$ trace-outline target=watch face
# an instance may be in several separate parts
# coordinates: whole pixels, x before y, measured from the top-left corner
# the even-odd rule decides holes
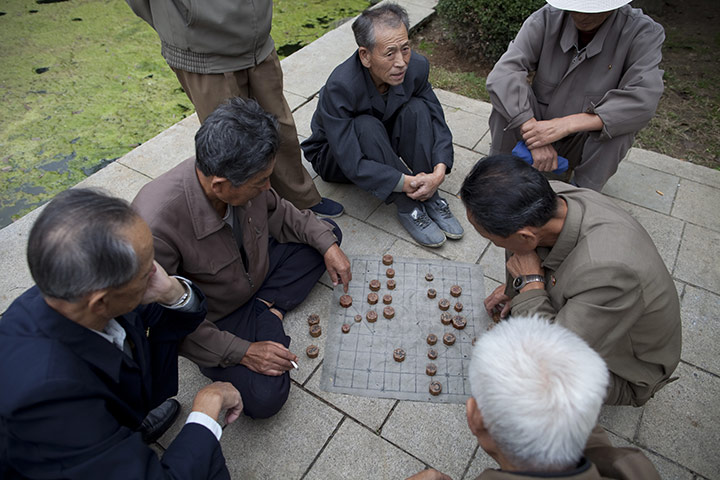
[[[513,282],[513,288],[518,289],[520,288],[523,282],[522,276],[515,278]]]

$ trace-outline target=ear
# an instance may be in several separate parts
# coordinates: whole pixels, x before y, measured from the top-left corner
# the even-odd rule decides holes
[[[536,249],[539,243],[538,230],[533,227],[523,227],[515,233],[518,237],[525,245],[528,251]]]
[[[485,432],[485,430],[481,412],[479,410],[475,399],[471,396],[466,402],[466,412],[467,422],[470,429],[474,436],[479,438],[481,434]]]
[[[225,188],[229,183],[227,179],[222,177],[212,176],[210,183],[210,187],[215,195],[222,194]]]
[[[101,318],[105,318],[110,310],[109,305],[109,289],[102,289],[89,294],[87,300],[87,309],[94,315]]]
[[[362,63],[364,67],[369,68],[371,63],[370,60],[371,55],[371,51],[365,47],[359,47],[358,50],[359,55],[361,62]]]

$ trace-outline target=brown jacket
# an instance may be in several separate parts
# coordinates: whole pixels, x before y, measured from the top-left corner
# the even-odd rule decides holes
[[[181,350],[184,355],[203,366],[225,366],[238,364],[250,343],[229,333],[218,330],[212,322],[228,315],[246,303],[260,287],[266,277],[269,265],[268,242],[270,235],[279,242],[297,242],[310,245],[323,254],[337,240],[329,224],[319,220],[309,211],[300,211],[272,190],[264,192],[250,201],[243,207],[235,208],[235,225],[241,225],[243,244],[248,257],[249,271],[246,271],[232,230],[214,210],[201,187],[195,171],[195,158],[191,157],[143,187],[134,200],[133,205],[152,230],[155,249],[155,258],[169,273],[185,276],[197,285],[206,295],[208,304],[207,320],[183,343]]]
[[[558,182],[550,182],[557,194],[567,202],[568,212],[561,232],[553,248],[539,247],[537,251],[545,270],[546,288],[516,294],[508,282],[506,293],[512,297],[511,316],[539,314],[575,332],[601,355],[612,373],[629,382],[634,393],[632,401],[641,405],[658,389],[665,384],[679,363],[681,347],[681,326],[678,296],[674,283],[651,238],[639,223],[607,197],[587,189],[580,189]]]
[[[475,480],[517,480],[538,478],[549,479],[578,480],[660,480],[659,474],[648,458],[639,450],[635,448],[614,448],[602,427],[596,426],[589,438],[584,453],[585,457],[574,471],[553,476],[547,473],[519,472],[507,472],[491,469],[486,470]]]

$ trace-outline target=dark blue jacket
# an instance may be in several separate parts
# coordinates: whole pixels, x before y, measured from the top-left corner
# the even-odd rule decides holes
[[[452,135],[445,120],[443,110],[428,80],[429,70],[429,60],[413,51],[402,85],[390,86],[386,103],[374,84],[367,68],[363,66],[357,52],[333,70],[320,92],[318,105],[311,122],[312,134],[301,146],[306,158],[324,180],[334,182],[350,181],[379,198],[385,200],[400,180],[401,172],[392,167],[365,157],[362,151],[353,126],[353,119],[360,115],[371,115],[378,119],[391,131],[398,111],[412,98],[419,98],[428,106],[432,120],[432,132],[434,140],[431,162],[433,167],[440,163],[446,164],[448,175],[453,167]]]
[[[184,313],[168,310],[156,304],[141,306],[116,320],[126,329],[128,342],[133,346],[133,358],[97,334],[64,317],[47,305],[37,287],[33,287],[14,301],[0,320],[0,478],[104,479],[187,478],[229,478],[218,441],[207,428],[196,424],[186,424],[160,460],[135,431],[149,411],[177,392],[177,343],[203,320],[206,309],[204,299],[199,312]]]

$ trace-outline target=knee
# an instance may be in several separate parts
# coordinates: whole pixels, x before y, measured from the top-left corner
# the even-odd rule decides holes
[[[243,413],[247,416],[254,419],[260,419],[272,417],[279,412],[288,399],[290,387],[290,380],[289,373],[287,372],[279,376],[268,376],[260,374],[255,374],[250,382],[245,388],[237,388],[242,392],[243,408]]]
[[[358,137],[363,137],[374,138],[381,134],[387,136],[387,132],[381,121],[371,115],[359,115],[353,119],[353,126]]]
[[[324,221],[331,225],[333,233],[334,234],[338,241],[338,245],[341,245],[342,241],[342,232],[339,226],[333,220],[329,219],[328,220],[327,218],[322,220]]]
[[[426,103],[421,99],[416,97],[412,97],[400,110],[399,115],[407,118],[408,116],[417,119],[426,119],[429,121],[431,117],[430,112]]]

